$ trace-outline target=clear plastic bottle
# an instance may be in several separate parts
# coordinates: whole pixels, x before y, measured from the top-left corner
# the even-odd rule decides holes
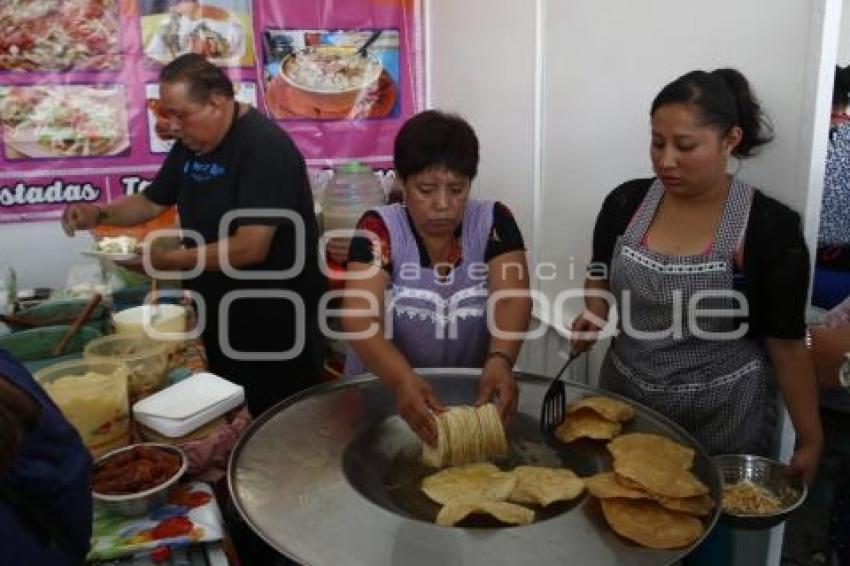
[[[385,196],[382,185],[368,165],[354,161],[335,167],[333,176],[327,184],[324,191],[322,209],[322,225],[324,231],[335,230],[353,230],[363,213],[370,209],[385,203]],[[330,260],[340,264],[344,262],[347,255],[350,238],[333,238],[328,244],[328,255]]]
[[[387,198],[388,204],[403,203],[404,201],[404,196],[403,187],[401,182],[397,176],[394,176],[389,189]]]

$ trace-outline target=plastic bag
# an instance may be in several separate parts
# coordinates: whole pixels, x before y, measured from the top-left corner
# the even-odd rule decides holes
[[[92,540],[92,547],[87,559],[110,559],[129,554],[150,551],[160,546],[207,542],[221,540],[223,536],[223,526],[221,514],[211,487],[202,482],[192,482],[179,485],[166,504],[141,517],[131,518],[113,514],[101,507],[95,506]]]
[[[15,302],[17,295],[17,290],[16,275],[14,270],[8,262],[0,260],[0,314],[13,314]]]
[[[112,287],[109,281],[105,278],[101,265],[95,262],[89,262],[72,266],[69,271],[65,288],[59,291],[54,298],[89,298],[94,292],[98,292],[106,298],[111,292]]]

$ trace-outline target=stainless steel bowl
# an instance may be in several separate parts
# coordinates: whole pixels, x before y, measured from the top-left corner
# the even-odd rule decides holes
[[[767,489],[781,499],[783,506],[778,512],[763,514],[746,514],[733,512],[722,509],[720,520],[725,524],[740,529],[768,529],[786,520],[790,514],[804,502],[807,496],[807,486],[801,478],[789,478],[784,475],[784,464],[776,460],[753,455],[738,454],[713,456],[712,461],[717,465],[724,485],[731,485],[745,480]]]
[[[173,452],[180,456],[181,464],[177,472],[168,480],[148,490],[129,494],[113,495],[99,493],[93,490],[93,496],[95,503],[104,507],[118,514],[126,516],[141,516],[166,503],[169,496],[188,467],[188,460],[184,452],[179,448],[168,444],[158,443],[137,443],[111,451],[99,458],[95,463],[95,468],[113,456],[140,446],[153,447]]]

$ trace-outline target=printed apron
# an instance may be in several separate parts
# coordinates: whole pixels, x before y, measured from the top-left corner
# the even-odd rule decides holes
[[[619,332],[605,358],[600,375],[600,386],[638,401],[667,416],[689,431],[710,454],[729,453],[767,453],[772,446],[773,396],[772,373],[763,345],[745,337],[729,338],[740,322],[729,316],[703,316],[689,320],[689,303],[704,311],[714,309],[730,310],[741,306],[741,302],[732,297],[735,254],[747,224],[753,191],[750,186],[733,181],[712,249],[701,255],[665,255],[649,249],[643,242],[665,189],[656,179],[624,234],[616,241],[608,283],[618,302],[620,315]]]
[[[387,309],[390,313],[391,330],[388,337],[401,352],[413,368],[440,367],[482,367],[488,350],[490,339],[486,316],[489,287],[484,260],[488,238],[492,228],[494,202],[469,200],[465,209],[461,234],[462,256],[460,264],[454,267],[446,279],[440,278],[433,267],[422,268],[418,246],[404,206],[396,204],[375,208],[388,228],[393,259],[393,269],[390,288],[386,298]],[[348,347],[344,376],[353,376],[368,370],[353,350]]]

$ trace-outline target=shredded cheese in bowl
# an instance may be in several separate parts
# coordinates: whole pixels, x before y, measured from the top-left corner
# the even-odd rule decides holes
[[[723,486],[722,495],[722,506],[725,511],[742,514],[769,514],[779,512],[783,507],[782,500],[766,488],[745,480],[734,484]]]

